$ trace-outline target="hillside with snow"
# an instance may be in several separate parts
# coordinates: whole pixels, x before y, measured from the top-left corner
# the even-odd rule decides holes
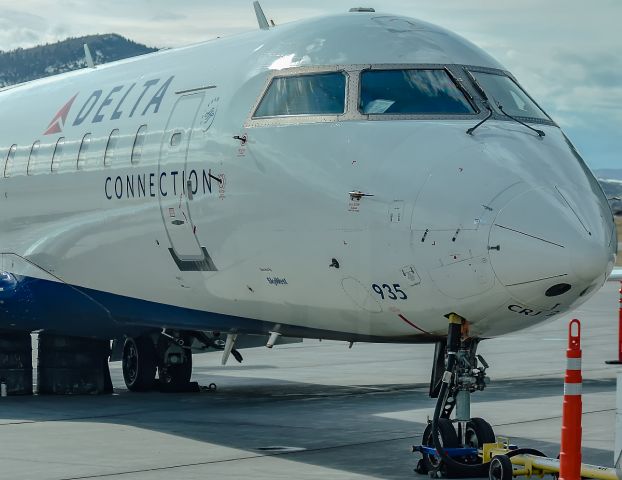
[[[0,87],[16,84],[85,67],[86,63],[83,45],[88,44],[95,63],[101,64],[152,52],[158,50],[132,41],[116,34],[103,34],[68,39],[55,43],[42,45],[26,49],[18,49],[8,52],[0,51]]]

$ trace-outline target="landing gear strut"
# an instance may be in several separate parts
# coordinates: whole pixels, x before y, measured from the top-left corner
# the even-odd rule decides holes
[[[432,422],[425,429],[422,445],[435,448],[439,455],[424,455],[417,468],[418,473],[428,473],[432,476],[452,476],[459,471],[461,476],[488,476],[488,464],[482,464],[477,454],[464,457],[451,457],[445,449],[452,448],[479,448],[485,443],[495,443],[495,434],[489,423],[480,418],[471,418],[470,405],[470,397],[473,392],[484,390],[488,382],[486,371],[488,365],[481,355],[476,354],[479,339],[469,338],[462,333],[466,325],[465,320],[454,314],[449,314],[449,327],[446,348],[437,347],[435,355],[435,364],[430,387],[430,396],[438,398]],[[439,367],[442,363],[446,365],[443,372]],[[446,349],[446,359],[443,363],[440,354],[445,356]],[[455,418],[452,422],[450,418],[455,410]]]

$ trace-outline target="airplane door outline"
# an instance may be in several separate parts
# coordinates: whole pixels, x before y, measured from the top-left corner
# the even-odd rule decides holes
[[[162,138],[158,163],[158,178],[169,176],[173,177],[172,186],[165,192],[159,188],[158,196],[161,214],[166,233],[171,246],[169,252],[181,271],[213,271],[217,270],[206,249],[201,246],[195,233],[195,227],[191,217],[189,200],[188,190],[183,173],[186,169],[188,162],[188,155],[191,138],[199,110],[203,103],[205,95],[201,92],[182,96],[177,100],[170,114]]]

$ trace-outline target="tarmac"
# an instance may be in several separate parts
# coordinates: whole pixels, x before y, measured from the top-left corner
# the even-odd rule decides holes
[[[303,343],[244,350],[244,363],[220,366],[220,353],[196,355],[193,379],[204,385],[215,382],[219,389],[196,394],[129,393],[124,386],[119,362],[111,364],[115,394],[110,396],[41,396],[0,398],[0,479],[22,480],[117,479],[130,480],[157,479],[405,479],[421,477],[412,472],[420,455],[411,453],[411,447],[419,442],[427,417],[433,413],[434,401],[427,396],[433,346],[356,344],[351,349],[343,342],[307,341]],[[515,444],[536,448],[553,457],[558,455],[568,319],[582,319],[584,392],[583,401],[583,462],[613,466],[616,374],[619,368],[603,363],[617,356],[617,333],[618,283],[609,283],[580,309],[564,318],[530,330],[482,342],[479,352],[488,360],[492,382],[485,392],[473,394],[473,414],[491,421],[498,435],[509,436]]]

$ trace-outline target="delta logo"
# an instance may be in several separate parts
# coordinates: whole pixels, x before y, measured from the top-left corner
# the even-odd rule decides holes
[[[73,120],[68,122],[68,117],[79,94],[77,93],[63,105],[53,118],[45,131],[43,135],[51,135],[61,133],[68,124],[72,126],[79,126],[83,124],[95,124],[107,120],[117,120],[121,118],[131,118],[135,116],[144,116],[148,114],[157,114],[164,98],[174,78],[173,75],[162,83],[160,79],[150,79],[142,85],[137,87],[137,82],[129,85],[118,85],[105,92],[101,89],[93,91],[87,98]]]
[[[56,114],[48,126],[48,128],[43,135],[49,135],[59,133],[63,130],[67,117],[72,106],[78,94],[75,94]]]

